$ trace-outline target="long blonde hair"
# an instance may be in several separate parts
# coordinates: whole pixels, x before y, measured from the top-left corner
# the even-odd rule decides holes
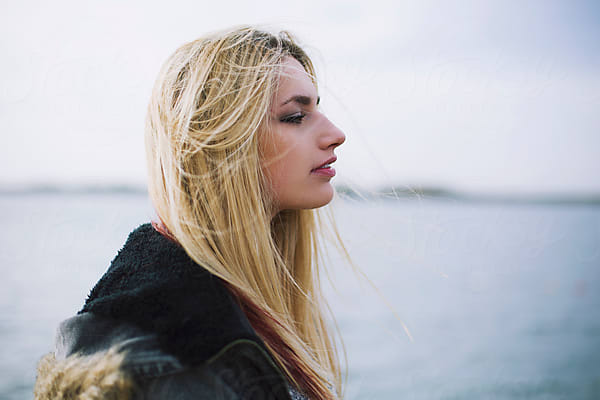
[[[179,48],[165,63],[156,82],[149,106],[146,127],[146,144],[149,178],[149,193],[160,219],[192,259],[223,280],[240,301],[253,326],[291,382],[313,399],[335,398],[334,390],[341,394],[340,366],[334,338],[323,317],[326,306],[320,286],[318,251],[319,245],[316,212],[312,210],[283,210],[272,219],[273,205],[268,182],[261,168],[259,133],[268,121],[267,117],[279,79],[284,57],[295,57],[314,80],[314,67],[308,56],[286,31],[275,35],[248,27],[244,27],[196,40]]]

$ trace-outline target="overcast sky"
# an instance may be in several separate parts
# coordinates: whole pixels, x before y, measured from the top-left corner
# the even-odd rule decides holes
[[[241,24],[258,24],[290,30],[305,44],[316,61],[323,107],[333,121],[345,131],[349,140],[338,150],[337,181],[365,186],[379,184],[440,185],[463,190],[490,192],[600,192],[600,3],[596,1],[306,1],[299,2],[161,1],[79,1],[4,1],[0,7],[0,121],[2,140],[0,151],[0,184],[29,183],[145,183],[143,128],[146,104],[159,66],[178,46],[211,31]]]

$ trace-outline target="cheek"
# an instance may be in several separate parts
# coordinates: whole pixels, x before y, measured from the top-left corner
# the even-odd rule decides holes
[[[273,140],[269,140],[268,142],[266,141],[261,145],[262,163],[263,172],[271,186],[275,196],[278,197],[278,192],[281,186],[281,183],[285,181],[285,161],[284,152],[280,144]]]
[[[301,165],[303,165],[297,154],[293,151],[293,148],[279,148],[277,152],[264,164],[264,172],[268,179],[271,185],[272,194],[276,200],[284,207],[288,204],[290,200],[302,194],[297,192],[305,189],[303,186],[305,182],[303,178]]]
[[[298,183],[300,172],[298,167],[300,163],[295,153],[289,149],[281,149],[277,153],[273,155],[268,163],[267,163],[265,171],[272,183],[273,189],[280,191],[286,190]]]
[[[283,134],[275,132],[265,136],[265,140],[262,144],[263,166],[268,176],[274,180],[285,176],[293,163],[296,156],[294,150],[296,148],[295,144],[290,140],[286,140]]]
[[[265,173],[270,183],[273,190],[277,192],[281,186],[281,182],[285,181],[285,177],[284,175],[285,171],[282,164],[279,160],[271,160],[265,168]]]

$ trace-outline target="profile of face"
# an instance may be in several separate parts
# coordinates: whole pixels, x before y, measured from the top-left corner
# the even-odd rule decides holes
[[[345,135],[318,109],[319,99],[315,85],[301,64],[294,57],[285,57],[283,64],[278,89],[274,96],[269,116],[270,120],[268,131],[260,131],[259,141],[263,157],[263,169],[271,184],[272,192],[278,211],[289,209],[309,209],[323,206],[330,202],[334,192],[330,182],[335,174],[335,169],[330,165],[337,160],[333,151],[345,141]]]

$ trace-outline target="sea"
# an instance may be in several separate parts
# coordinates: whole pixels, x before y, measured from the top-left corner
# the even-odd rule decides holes
[[[329,207],[352,262],[341,254],[333,239],[325,242],[323,286],[341,336],[340,351],[347,365],[345,399],[600,399],[600,206],[592,204],[549,204],[470,201],[417,197],[410,199],[338,199]],[[52,349],[57,323],[79,311],[91,287],[102,275],[131,230],[155,217],[145,193],[41,193],[0,194],[0,339],[2,343],[0,370],[0,400],[31,399],[38,360]]]

